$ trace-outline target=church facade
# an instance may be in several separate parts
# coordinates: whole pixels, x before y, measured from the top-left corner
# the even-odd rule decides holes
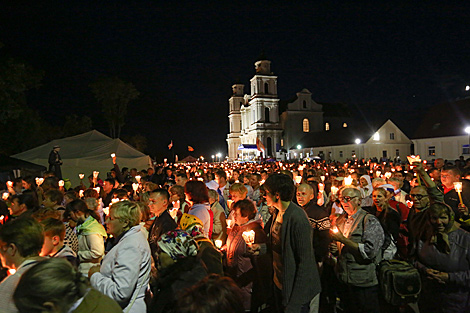
[[[297,93],[297,98],[292,102],[288,104],[287,110],[279,115],[279,98],[277,92],[277,77],[271,71],[271,60],[257,60],[255,64],[255,74],[250,81],[250,94],[244,94],[244,84],[233,84],[232,89],[232,95],[229,101],[229,131],[227,138],[229,160],[235,160],[239,159],[248,160],[261,156],[261,152],[257,149],[257,141],[261,143],[258,147],[264,147],[262,156],[266,158],[280,158],[281,151],[288,151],[292,145],[308,133],[321,130],[323,126],[323,117],[322,106],[314,102],[309,91],[305,89]]]

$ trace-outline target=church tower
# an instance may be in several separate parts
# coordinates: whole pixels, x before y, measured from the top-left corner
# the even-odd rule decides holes
[[[241,139],[240,139],[242,127],[241,116],[240,110],[244,103],[244,85],[236,83],[232,87],[232,96],[229,100],[229,133],[227,136],[228,152],[228,156],[230,160],[235,160],[238,156],[238,148],[241,143]]]
[[[241,144],[256,144],[256,139],[259,138],[265,147],[265,152],[264,157],[276,157],[276,152],[280,149],[280,145],[282,130],[279,119],[279,111],[278,107],[279,99],[277,93],[277,77],[271,71],[271,62],[264,57],[255,62],[255,74],[250,81],[251,93],[249,96],[247,105],[240,109],[242,121]]]

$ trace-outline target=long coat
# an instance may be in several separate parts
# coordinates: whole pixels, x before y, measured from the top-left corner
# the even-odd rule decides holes
[[[140,230],[141,224],[133,227],[123,235],[118,242],[108,253],[103,259],[100,272],[92,275],[90,279],[91,285],[98,290],[118,302],[125,311],[135,293],[137,293],[136,299],[129,312],[136,313],[146,313],[146,305],[144,300],[145,294],[149,280],[149,275],[151,267],[151,257],[150,248],[144,235]]]

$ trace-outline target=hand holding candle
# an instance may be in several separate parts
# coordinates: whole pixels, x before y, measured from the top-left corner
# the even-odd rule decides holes
[[[139,183],[140,185],[141,180],[141,176],[140,175],[136,175],[138,176],[135,176],[135,178],[138,184]]]
[[[255,238],[255,234],[254,230],[249,230],[251,231],[244,231],[242,234],[242,236],[245,241],[247,245],[251,246],[254,242]]]
[[[64,180],[59,180],[58,184],[60,188],[61,187],[64,187]]]
[[[99,172],[100,171],[93,171],[93,178],[96,178],[94,179],[98,178]]]
[[[81,172],[79,175],[80,180],[83,180],[84,176],[83,172],[82,174]]]
[[[461,194],[462,190],[462,182],[454,182],[453,185],[454,183],[454,188],[458,194],[460,200],[460,204],[463,205],[463,202]]]
[[[139,187],[139,184],[138,183],[134,183],[133,182],[132,187],[135,193],[138,189]]]

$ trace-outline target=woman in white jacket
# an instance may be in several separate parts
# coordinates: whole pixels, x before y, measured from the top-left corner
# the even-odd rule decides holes
[[[113,235],[116,239],[116,243],[112,249],[107,253],[102,262],[101,266],[95,266],[91,268],[88,274],[90,278],[91,285],[99,291],[117,301],[122,307],[124,312],[143,313],[147,312],[146,305],[144,300],[145,294],[149,280],[149,275],[151,267],[151,255],[149,246],[147,240],[144,235],[140,230],[140,211],[137,204],[126,200],[113,204],[110,208],[106,222],[108,233]]]

